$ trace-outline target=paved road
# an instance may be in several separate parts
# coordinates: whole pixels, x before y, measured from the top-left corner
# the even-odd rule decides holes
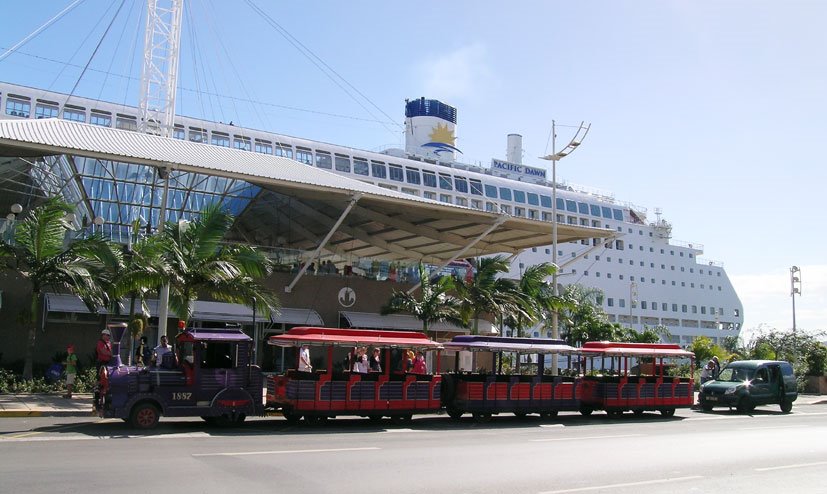
[[[338,419],[319,427],[293,426],[278,418],[252,420],[239,429],[215,429],[197,421],[166,419],[152,435],[136,435],[119,420],[72,418],[25,418],[0,420],[0,492],[71,492],[118,487],[124,491],[183,492],[259,492],[324,493],[417,492],[486,493],[641,492],[824,492],[824,475],[827,470],[827,406],[797,407],[789,416],[768,408],[745,417],[727,412],[705,413],[682,411],[673,419],[664,419],[655,414],[610,419],[601,413],[589,418],[566,414],[551,422],[498,417],[483,425],[467,420],[457,423],[443,417],[420,418],[405,426],[373,425],[362,419]]]

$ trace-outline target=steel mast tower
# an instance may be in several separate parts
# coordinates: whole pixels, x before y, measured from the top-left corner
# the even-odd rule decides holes
[[[180,42],[183,0],[147,0],[147,21],[145,34],[144,59],[141,80],[140,108],[141,120],[138,127],[141,132],[170,137],[172,136],[174,126],[175,104],[180,53]]]
[[[138,127],[141,132],[168,137],[173,136],[175,109],[175,103],[180,53],[181,26],[183,7],[183,0],[147,0],[147,19],[144,49],[144,61],[141,80],[140,108],[141,120]],[[161,287],[159,299],[158,328],[158,343],[162,336],[166,336],[170,288],[168,283]],[[168,169],[158,169],[157,176],[164,180],[164,184],[157,229],[159,233],[163,231],[166,215],[167,198],[169,186]]]

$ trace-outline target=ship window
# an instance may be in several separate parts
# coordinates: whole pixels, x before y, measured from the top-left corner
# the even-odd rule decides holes
[[[589,204],[591,216],[595,216],[600,217],[601,215],[600,206],[592,204],[590,206]]]
[[[538,211],[533,209],[529,209],[528,212],[528,218],[536,220],[539,216],[539,212]]]
[[[202,129],[190,128],[189,133],[189,141],[194,142],[202,143],[206,142],[206,131]]]
[[[455,204],[461,206],[467,206],[468,204],[468,202],[466,198],[457,196],[455,199]]]
[[[485,210],[491,212],[495,211],[496,210],[496,206],[494,203],[490,202],[486,202],[485,205]]]
[[[734,309],[733,315],[735,316],[733,317],[740,317],[740,313],[739,309]]]
[[[621,308],[625,307],[625,299],[622,298],[618,300],[618,304]]]
[[[686,304],[682,304],[681,308],[681,312],[686,313],[687,311],[687,306]]]
[[[335,155],[334,158],[334,164],[336,171],[350,173],[351,169],[351,164],[349,156]]]
[[[693,314],[697,314],[698,310],[698,307],[696,305],[692,305],[691,307],[691,311]]]
[[[607,306],[609,307],[613,307],[614,305],[614,299],[612,298],[607,298]]]
[[[476,195],[480,196],[483,195],[483,187],[481,182],[477,180],[471,179],[470,182],[470,191],[472,195]]]
[[[515,206],[514,211],[514,216],[523,217],[525,216],[525,208]]]
[[[404,174],[402,166],[393,164],[389,164],[388,167],[390,180],[400,182],[404,182]]]
[[[324,169],[332,169],[332,157],[329,153],[325,152],[316,151],[316,167]]]
[[[173,130],[173,138],[179,140],[185,140],[186,137],[184,128],[182,127],[175,127]],[[96,119],[96,115],[92,114],[91,119],[91,120],[94,125],[94,120]]]
[[[125,117],[118,115],[116,119],[116,128],[125,130],[136,131],[137,129],[137,120],[133,117]],[[64,113],[65,115],[65,108]]]
[[[273,154],[273,149],[272,144],[268,141],[264,141],[256,139],[255,144],[255,151],[259,153],[266,154]]]
[[[313,165],[313,155],[311,149],[297,147],[295,154],[295,159],[300,162],[309,165]]]
[[[498,196],[497,191],[497,187],[490,185],[486,184],[484,185],[485,191],[485,196],[491,198],[497,198]]]
[[[641,301],[641,309],[646,310],[647,308],[647,301]]]
[[[72,108],[64,105],[63,115],[63,119],[66,120],[80,122],[86,122],[86,115],[85,110],[77,108]],[[133,128],[128,130],[134,130]]]
[[[228,135],[215,132],[212,132],[211,143],[213,145],[224,147],[230,147],[230,140]]]
[[[57,117],[59,113],[58,107],[49,105],[37,104],[36,109],[35,115],[37,119],[44,118],[48,118]],[[8,103],[12,101],[7,99],[7,114],[8,112]]]
[[[430,171],[423,171],[423,185],[430,187],[437,187],[437,183],[436,174]]]
[[[577,206],[575,201],[571,200],[566,200],[566,210],[570,212],[577,212]]]
[[[539,204],[539,198],[537,194],[533,193],[527,193],[527,201],[529,205],[538,206]]]
[[[701,313],[701,314],[705,315],[707,311],[706,310],[706,306],[702,306],[700,307]]]
[[[581,214],[589,214],[589,208],[588,204],[582,202],[578,202],[578,212]]]
[[[601,207],[603,217],[608,219],[612,219],[611,208],[604,206]]]
[[[450,175],[439,173],[439,188],[445,190],[453,190],[453,188]]]
[[[673,303],[672,306],[672,312],[677,312],[678,310],[678,305],[675,303]]]
[[[406,178],[408,183],[417,185],[421,184],[421,179],[420,170],[413,168],[406,168],[405,170],[406,174]]]
[[[359,158],[354,158],[353,166],[353,170],[354,174],[365,176],[369,176],[369,167],[367,161]]]
[[[373,177],[378,178],[385,179],[387,176],[387,172],[385,164],[381,162],[377,162],[371,161],[371,169]]]
[[[482,202],[479,200],[472,199],[471,202],[471,207],[475,209],[482,209]]]
[[[451,195],[447,194],[440,194],[439,197],[439,201],[441,202],[448,203],[450,204],[452,202],[451,197]]]
[[[551,208],[552,206],[552,201],[550,196],[544,195],[540,195],[541,206],[547,208]]]
[[[613,217],[615,220],[622,221],[623,219],[623,215],[622,210],[618,209],[613,209]]]
[[[542,220],[544,221],[551,222],[552,220],[552,214],[548,212],[543,212],[542,215]]]
[[[520,203],[524,203],[526,202],[525,193],[524,191],[518,190],[514,190],[514,201]]]
[[[7,98],[6,105],[6,114],[8,115],[28,118],[30,115],[31,103],[27,101],[23,101],[9,98]]]
[[[436,193],[427,191],[424,191],[423,193],[423,197],[424,197],[427,199],[436,200]]]
[[[252,144],[249,138],[243,137],[235,137],[233,140],[233,144],[234,148],[247,151],[252,151]]]
[[[512,200],[512,193],[511,189],[504,187],[500,187],[499,189],[500,197],[501,199],[506,200]]]
[[[511,206],[507,205],[501,205],[500,208],[500,210],[502,213],[511,214]]]
[[[457,192],[466,193],[468,192],[468,183],[466,179],[465,178],[455,177],[454,184]]]
[[[102,126],[107,127],[111,127],[111,116],[102,114],[95,113],[91,113],[90,118],[90,123],[94,125]],[[176,128],[175,131],[180,133],[181,136],[175,138],[183,139],[183,134],[184,132],[182,128]]]
[[[293,157],[293,151],[292,147],[288,144],[276,143],[275,150],[275,155],[284,157],[292,159]]]
[[[416,189],[412,189],[404,187],[402,187],[401,190],[401,192],[411,195],[417,196],[420,194],[419,193]]]

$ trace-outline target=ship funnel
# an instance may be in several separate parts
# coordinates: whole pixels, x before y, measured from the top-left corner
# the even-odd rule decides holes
[[[457,149],[455,145],[456,135],[455,136],[457,112],[455,108],[436,100],[422,98],[406,101],[405,113],[406,119],[406,152],[411,155],[447,162],[455,161]]]
[[[518,164],[522,164],[522,157],[523,153],[522,144],[522,136],[518,134],[508,134],[507,139],[507,145],[506,160],[511,163]]]

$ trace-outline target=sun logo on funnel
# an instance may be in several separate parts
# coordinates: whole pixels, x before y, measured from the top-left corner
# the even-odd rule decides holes
[[[433,148],[433,152],[438,156],[445,152],[462,152],[454,146],[456,139],[452,130],[446,125],[437,124],[437,125],[429,136],[432,141],[423,145],[423,147]]]

